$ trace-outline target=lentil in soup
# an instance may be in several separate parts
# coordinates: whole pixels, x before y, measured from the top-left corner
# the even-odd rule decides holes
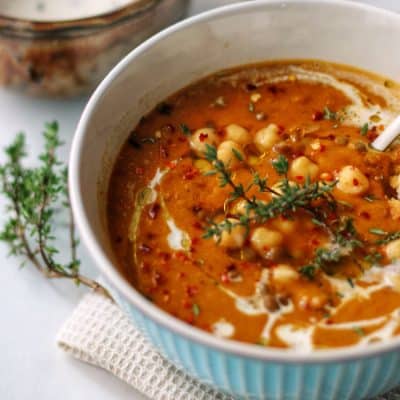
[[[378,76],[349,67],[317,61],[292,61],[260,64],[219,73],[195,83],[172,96],[141,119],[122,149],[116,162],[109,186],[108,215],[110,237],[123,274],[130,283],[152,302],[177,318],[220,337],[273,347],[292,348],[299,351],[354,345],[387,340],[400,332],[400,196],[400,145],[396,142],[384,153],[373,151],[369,145],[400,111],[399,89],[397,84]]]

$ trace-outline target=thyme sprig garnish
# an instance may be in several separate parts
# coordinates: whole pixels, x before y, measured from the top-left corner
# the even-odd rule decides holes
[[[228,203],[240,199],[246,200],[246,213],[238,215],[227,214],[231,217],[218,222],[211,220],[204,233],[204,238],[213,238],[219,241],[224,232],[231,232],[235,226],[244,226],[249,234],[251,224],[262,224],[269,220],[279,216],[292,217],[296,211],[303,210],[309,214],[314,224],[325,230],[330,238],[330,242],[326,246],[317,248],[313,259],[310,263],[299,268],[300,272],[309,279],[313,279],[318,271],[329,272],[329,267],[340,262],[344,258],[352,256],[357,249],[364,248],[367,243],[362,242],[350,216],[340,216],[336,213],[341,205],[331,194],[337,182],[326,183],[322,182],[311,182],[308,178],[301,184],[289,181],[288,176],[289,163],[286,157],[280,155],[272,161],[272,165],[277,173],[282,176],[280,183],[270,188],[266,178],[261,178],[257,172],[252,172],[253,181],[246,189],[242,184],[236,184],[232,178],[232,173],[229,169],[217,156],[217,151],[215,147],[207,145],[205,155],[208,161],[213,165],[213,169],[205,174],[210,175],[218,175],[221,188],[228,185],[233,189],[228,198]],[[257,187],[258,193],[270,192],[274,195],[269,202],[261,201],[256,195],[250,196],[249,192],[253,187]],[[400,237],[400,232],[381,239],[382,243]],[[234,154],[242,162],[242,158]]]
[[[210,221],[203,238],[215,238],[219,241],[224,231],[230,232],[235,226],[242,225],[249,231],[250,223],[256,223],[260,224],[278,216],[296,212],[299,208],[310,212],[310,207],[316,200],[323,199],[331,201],[329,194],[337,183],[312,182],[307,178],[303,184],[291,182],[287,179],[288,165],[288,160],[282,155],[272,162],[275,169],[279,174],[284,176],[277,189],[268,186],[266,178],[261,178],[255,171],[253,174],[253,182],[246,188],[241,184],[236,184],[232,178],[232,173],[229,169],[217,156],[217,149],[213,146],[207,145],[205,155],[206,159],[213,165],[213,169],[207,172],[206,175],[218,175],[221,188],[229,185],[232,189],[227,202],[232,202],[240,198],[246,201],[246,213],[243,215],[238,215],[236,221],[234,222],[227,218],[220,222]],[[255,196],[250,197],[248,194],[249,190],[255,186],[258,188],[258,193],[271,192],[274,196],[271,201],[267,202],[260,200]]]
[[[327,267],[340,261],[344,258],[349,256],[358,248],[364,247],[363,242],[359,239],[359,235],[354,226],[352,219],[348,217],[340,218],[337,223],[330,227],[331,231],[333,234],[333,239],[328,248],[326,247],[317,248],[315,251],[314,259],[308,264],[300,268],[300,272],[309,279],[313,279],[318,270],[322,270],[327,272]]]
[[[31,168],[24,166],[22,162],[27,155],[25,138],[24,134],[19,134],[11,145],[5,149],[6,160],[4,164],[0,166],[0,188],[7,201],[7,217],[3,228],[0,234],[0,240],[6,243],[10,249],[10,255],[24,257],[23,266],[29,260],[46,278],[67,278],[101,292],[109,296],[107,291],[96,282],[80,273],[80,262],[77,256],[78,241],[76,237],[74,221],[71,210],[67,185],[67,169],[57,157],[56,151],[62,144],[59,138],[57,121],[46,124],[44,133],[45,147],[39,158],[39,165]],[[54,242],[54,224],[56,217],[60,215],[60,211],[66,211],[68,222],[70,254],[69,261],[63,263],[56,260],[58,252]]]
[[[395,231],[397,232],[387,233],[380,239],[376,240],[375,244],[380,245],[386,244],[390,242],[395,240],[400,239],[400,231]]]

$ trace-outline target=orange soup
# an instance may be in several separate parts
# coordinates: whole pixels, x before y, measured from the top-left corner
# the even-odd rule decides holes
[[[400,259],[400,146],[396,142],[385,152],[374,151],[369,145],[400,111],[399,86],[381,77],[345,66],[315,61],[294,61],[263,64],[218,73],[186,88],[160,104],[135,127],[117,159],[109,185],[108,214],[110,237],[122,272],[128,281],[147,298],[165,311],[186,322],[220,337],[268,346],[308,350],[369,343],[387,340],[400,332]]]

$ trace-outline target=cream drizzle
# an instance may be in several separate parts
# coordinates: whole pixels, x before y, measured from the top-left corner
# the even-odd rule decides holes
[[[316,83],[320,83],[334,88],[342,92],[352,103],[343,110],[340,114],[343,124],[361,126],[367,122],[370,126],[381,125],[388,125],[398,114],[384,110],[378,105],[366,105],[360,91],[354,86],[349,83],[340,80],[329,74],[315,71],[311,71],[295,66],[288,66],[287,70],[289,75],[278,76],[268,79],[268,83],[288,82],[293,76],[298,80]],[[372,116],[379,116],[379,122],[370,121]],[[394,103],[399,103],[392,96],[389,100]]]
[[[220,319],[212,325],[212,331],[214,335],[220,338],[230,338],[234,335],[235,331],[235,327],[224,319]]]
[[[163,178],[170,170],[169,168],[162,170],[158,168],[154,176],[146,188],[139,192],[138,191],[138,196],[142,196],[143,201],[137,201],[137,205],[131,222],[130,231],[130,238],[134,244],[135,262],[136,260],[136,247],[135,240],[139,223],[140,217],[145,206],[155,202],[159,197],[165,221],[170,231],[167,237],[168,245],[172,250],[183,251],[188,251],[191,245],[191,241],[188,233],[180,229],[176,224],[174,220],[171,216],[168,210],[164,200],[160,194],[156,189],[161,183]]]

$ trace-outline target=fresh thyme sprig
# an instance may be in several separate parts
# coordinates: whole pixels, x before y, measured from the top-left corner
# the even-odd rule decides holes
[[[26,150],[25,135],[19,134],[12,144],[5,149],[7,160],[0,168],[0,188],[7,201],[7,218],[0,234],[0,239],[9,246],[11,255],[26,257],[23,264],[29,261],[47,278],[65,278],[73,280],[78,284],[83,284],[110,297],[106,289],[93,280],[80,274],[80,262],[77,256],[78,239],[76,239],[74,222],[71,210],[67,186],[67,169],[57,157],[56,151],[62,144],[58,135],[58,122],[46,123],[44,134],[45,148],[39,159],[39,166],[31,168],[25,167],[22,162],[27,155]],[[55,259],[58,251],[54,244],[54,219],[63,208],[68,213],[69,227],[70,256],[68,262],[64,263],[59,262]]]
[[[262,223],[277,216],[295,212],[300,208],[309,210],[311,205],[317,200],[323,198],[330,201],[329,194],[337,183],[335,182],[331,183],[311,182],[307,178],[303,184],[293,183],[289,182],[286,176],[288,171],[288,162],[286,158],[281,155],[275,160],[272,163],[277,172],[285,177],[281,182],[277,190],[268,186],[266,178],[261,178],[255,171],[253,174],[253,181],[251,185],[245,189],[242,184],[235,184],[232,179],[232,173],[228,168],[217,156],[217,151],[214,146],[206,145],[205,157],[213,165],[213,169],[205,174],[208,175],[218,175],[221,187],[229,186],[233,189],[227,202],[231,202],[241,198],[247,202],[245,215],[237,216],[237,222],[226,219],[218,223],[210,221],[203,238],[215,238],[219,241],[224,231],[230,232],[235,226],[240,225],[244,226],[249,232],[249,226],[251,222]],[[269,192],[274,194],[273,199],[267,203],[254,197],[250,198],[247,193],[253,186],[257,186],[260,193]]]
[[[379,228],[372,228],[368,231],[373,234],[382,237],[373,243],[376,245],[383,245],[395,240],[400,239],[400,231],[391,232],[387,232]]]
[[[338,221],[335,227],[330,227],[334,237],[329,247],[323,247],[316,249],[314,258],[312,262],[300,268],[300,272],[309,279],[313,279],[318,271],[321,270],[326,271],[327,266],[334,264],[336,264],[344,258],[350,256],[356,249],[365,246],[358,237],[358,233],[355,228],[352,219],[348,217],[344,217]]]
[[[248,197],[247,198],[246,191],[242,184],[235,184],[232,179],[232,173],[225,165],[222,161],[218,159],[217,154],[217,149],[213,146],[206,144],[205,158],[212,164],[214,169],[207,171],[204,175],[208,176],[213,175],[219,175],[220,187],[224,187],[228,185],[233,189],[232,193],[230,195],[229,202],[235,201],[240,198],[244,198],[250,204],[254,201]],[[241,155],[237,152],[233,152],[233,155],[241,161]]]

